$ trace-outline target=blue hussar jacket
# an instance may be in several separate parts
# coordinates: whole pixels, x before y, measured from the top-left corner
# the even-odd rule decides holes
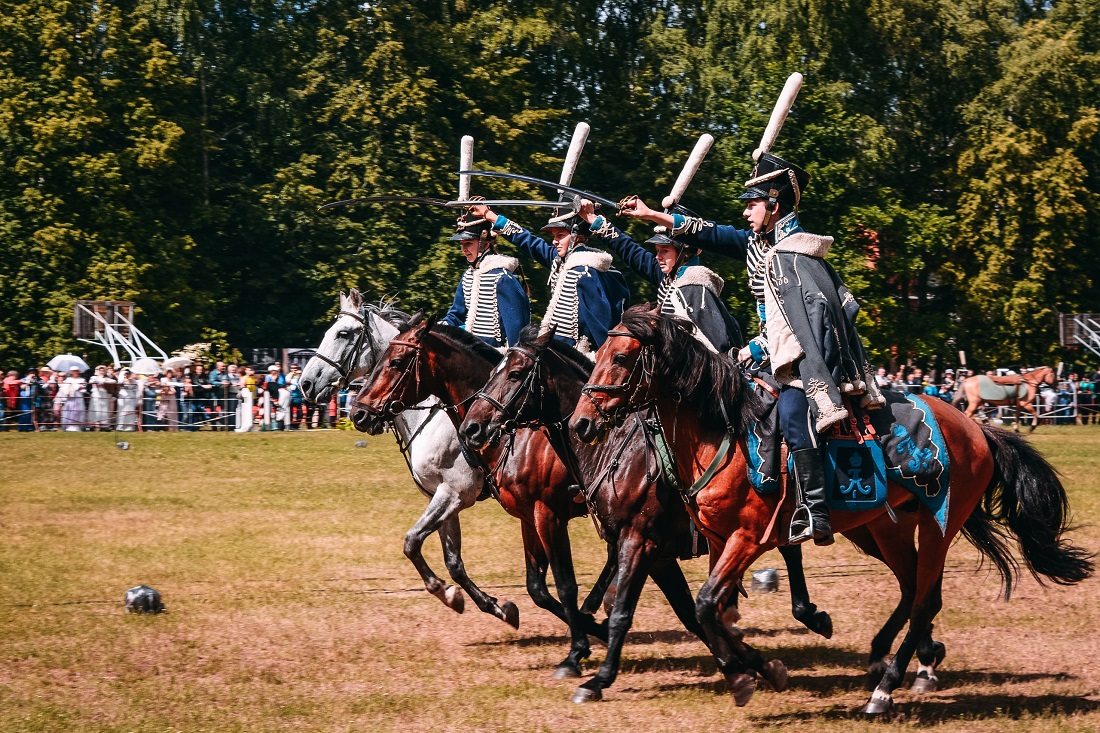
[[[742,330],[720,298],[723,283],[719,276],[699,264],[696,257],[680,267],[671,286],[680,292],[687,315],[718,353],[724,353],[733,348],[740,348],[743,342]],[[600,216],[591,225],[592,235],[607,245],[639,275],[657,287],[660,300],[669,284],[653,252],[639,245],[630,237]],[[676,312],[669,307],[668,312]]]
[[[600,347],[606,339],[608,332],[621,321],[622,313],[629,304],[629,288],[622,273],[610,267],[612,256],[604,251],[578,246],[562,261],[555,247],[499,214],[494,228],[529,257],[551,269],[551,281],[557,284],[564,277],[575,282],[576,303],[572,303],[572,292],[561,298],[552,298],[543,321],[544,325],[551,322],[559,325],[554,336],[574,346],[581,338],[587,338],[594,349]]]
[[[530,320],[530,303],[522,284],[515,274],[518,263],[517,259],[487,251],[465,271],[457,287],[452,306],[440,323],[465,329],[493,347],[514,346],[519,340],[520,333]]]

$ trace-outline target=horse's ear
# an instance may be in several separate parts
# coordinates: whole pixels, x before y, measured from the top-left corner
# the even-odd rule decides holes
[[[349,303],[352,307],[352,309],[356,311],[360,310],[363,304],[363,297],[360,291],[353,287],[349,292],[348,299]]]
[[[346,310],[349,304],[349,298],[345,293],[341,291],[339,295],[340,310]]]
[[[539,336],[532,342],[532,345],[541,350],[548,346],[555,336],[557,327],[557,323],[553,323],[544,330],[540,332]]]

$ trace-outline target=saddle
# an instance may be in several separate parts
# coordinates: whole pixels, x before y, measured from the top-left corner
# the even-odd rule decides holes
[[[862,511],[883,506],[886,502],[888,482],[893,482],[907,489],[932,511],[942,529],[946,527],[949,476],[947,451],[930,406],[918,396],[886,391],[887,409],[868,411],[859,408],[857,399],[845,398],[850,417],[848,421],[836,424],[825,437],[825,474],[826,502],[833,511]],[[789,462],[785,443],[779,434],[776,401],[770,390],[759,387],[762,406],[748,430],[745,442],[750,481],[759,494],[780,497],[771,527],[788,527],[790,517],[796,507],[794,486],[787,486]]]

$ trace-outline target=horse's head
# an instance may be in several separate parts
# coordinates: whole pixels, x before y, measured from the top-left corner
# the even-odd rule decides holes
[[[324,338],[303,370],[300,385],[307,400],[322,403],[327,402],[331,397],[336,385],[342,382],[346,384],[369,372],[385,343],[397,330],[377,317],[377,309],[365,303],[362,294],[353,288],[348,295],[340,294],[340,309],[333,323],[326,332]]]
[[[485,385],[477,394],[458,432],[468,446],[476,450],[499,443],[502,432],[512,432],[519,424],[541,420],[543,398],[546,388],[546,382],[540,367],[546,349],[553,339],[555,330],[552,326],[548,331],[532,339],[526,339],[508,351]]]
[[[357,430],[377,434],[383,430],[384,424],[409,407],[422,401],[420,390],[423,338],[431,327],[431,321],[419,314],[410,321],[408,329],[391,340],[377,360],[374,369],[363,388],[356,397],[350,418]]]
[[[596,363],[589,380],[582,390],[582,395],[569,425],[583,441],[591,443],[601,443],[615,426],[621,424],[627,414],[643,409],[652,403],[653,382],[655,359],[653,338],[657,333],[656,326],[659,310],[650,310],[647,305],[634,306],[624,314],[623,323],[609,333],[607,339],[596,354]]]

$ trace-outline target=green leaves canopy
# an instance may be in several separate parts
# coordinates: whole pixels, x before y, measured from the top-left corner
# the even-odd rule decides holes
[[[574,123],[586,119],[594,129],[575,181],[614,199],[635,192],[653,203],[667,192],[698,134],[711,131],[719,142],[683,202],[704,216],[737,223],[740,182],[785,76],[801,70],[807,82],[775,150],[805,166],[814,177],[801,211],[807,229],[838,237],[831,257],[863,302],[863,330],[876,360],[945,356],[949,337],[983,362],[1048,360],[1054,355],[1056,311],[1096,311],[1100,102],[1096,85],[1100,12],[1095,3],[903,0],[713,0],[706,2],[412,2],[155,0],[60,2],[0,0],[0,337],[0,364],[18,366],[70,347],[71,303],[79,297],[136,300],[141,326],[168,349],[199,339],[205,328],[224,331],[236,347],[313,344],[335,306],[334,291],[355,285],[374,297],[399,294],[405,307],[441,311],[449,302],[462,265],[447,237],[453,213],[413,206],[368,207],[325,215],[315,209],[329,200],[372,193],[453,195],[460,135],[473,134],[478,164],[554,178]],[[709,260],[728,279],[727,298],[744,324],[753,322],[742,263]],[[474,192],[518,196],[537,192],[477,178]],[[527,267],[536,300],[546,301],[542,275]],[[514,217],[536,225],[545,212],[521,211]],[[653,297],[649,288],[636,281],[636,301]]]

